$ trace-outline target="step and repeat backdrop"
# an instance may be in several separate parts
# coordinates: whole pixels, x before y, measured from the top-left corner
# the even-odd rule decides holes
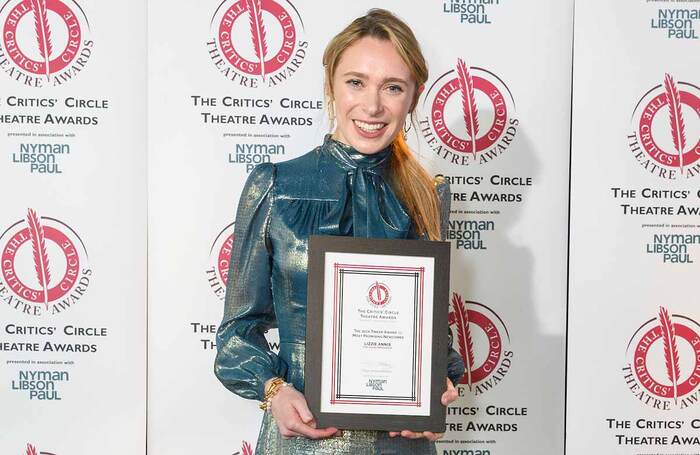
[[[614,1],[589,0],[576,3],[573,93],[569,334],[568,354],[567,453],[674,454],[700,454],[700,302],[696,287],[700,268],[700,2],[637,0]]]
[[[60,0],[8,0],[0,5],[0,229],[0,453],[10,455],[113,453],[135,454],[144,452],[146,427],[146,262],[147,258],[146,139],[146,7],[138,1],[105,2]]]
[[[431,75],[419,102],[415,121],[406,134],[412,147],[432,173],[443,174],[451,184],[453,195],[449,237],[453,245],[450,308],[455,343],[470,371],[458,386],[461,398],[448,408],[448,431],[439,445],[440,453],[522,453],[523,448],[537,448],[538,453],[563,453],[564,415],[568,175],[573,23],[573,1],[550,0],[537,2],[382,2],[413,27],[427,57]],[[237,202],[247,175],[257,163],[281,161],[300,156],[319,144],[330,127],[323,97],[322,53],[329,40],[353,19],[378,3],[366,0],[325,5],[309,1],[219,1],[181,4],[178,9],[163,0],[151,2],[149,66],[150,81],[149,212],[149,450],[153,453],[248,453],[255,446],[261,415],[256,403],[229,393],[212,374],[217,323],[221,320]],[[473,85],[476,109],[464,112],[461,86]],[[263,30],[263,52],[254,45],[259,28],[251,26],[251,16]],[[467,114],[479,125],[473,142],[467,131]],[[278,349],[276,334],[269,332],[270,349]]]
[[[253,454],[262,414],[255,403],[228,392],[213,375],[216,330],[221,318],[238,200],[246,178],[256,164],[294,159],[317,146],[331,127],[323,98],[322,52],[330,39],[353,19],[378,4],[367,0],[326,4],[304,0],[228,0],[105,4],[89,0],[8,0],[0,10],[0,178],[6,189],[0,204],[0,452],[11,454]],[[587,453],[689,455],[699,453],[700,333],[697,296],[692,292],[700,245],[700,132],[699,45],[700,7],[696,1],[596,0],[478,1],[390,2],[381,2],[412,26],[428,60],[430,76],[406,136],[424,166],[452,184],[452,207],[448,236],[452,244],[450,326],[468,372],[457,386],[461,397],[448,407],[446,436],[438,444],[438,453],[459,455]],[[462,89],[474,86],[474,107],[464,110]],[[280,348],[275,330],[267,334],[271,351]]]

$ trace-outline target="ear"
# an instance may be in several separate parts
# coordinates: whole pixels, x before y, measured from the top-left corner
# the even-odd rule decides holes
[[[418,86],[416,90],[416,97],[418,97],[421,95],[425,88],[425,84],[422,84]]]

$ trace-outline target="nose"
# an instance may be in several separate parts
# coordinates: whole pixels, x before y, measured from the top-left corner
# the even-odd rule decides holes
[[[380,90],[367,90],[364,97],[363,102],[363,109],[366,114],[373,117],[381,114],[383,110],[383,105]]]

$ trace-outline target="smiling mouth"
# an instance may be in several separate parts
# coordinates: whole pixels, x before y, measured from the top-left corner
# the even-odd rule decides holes
[[[368,133],[373,133],[377,132],[383,128],[387,125],[387,123],[379,122],[375,122],[371,123],[358,120],[353,120],[354,124],[361,130]]]

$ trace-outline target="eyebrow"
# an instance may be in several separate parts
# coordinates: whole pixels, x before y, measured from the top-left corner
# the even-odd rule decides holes
[[[409,85],[407,81],[403,79],[395,77],[389,77],[382,80],[382,83],[393,82],[397,82]],[[353,76],[358,77],[364,79],[368,79],[368,76],[366,74],[358,72],[350,71],[351,72],[347,72],[342,75],[344,77],[349,76]]]

